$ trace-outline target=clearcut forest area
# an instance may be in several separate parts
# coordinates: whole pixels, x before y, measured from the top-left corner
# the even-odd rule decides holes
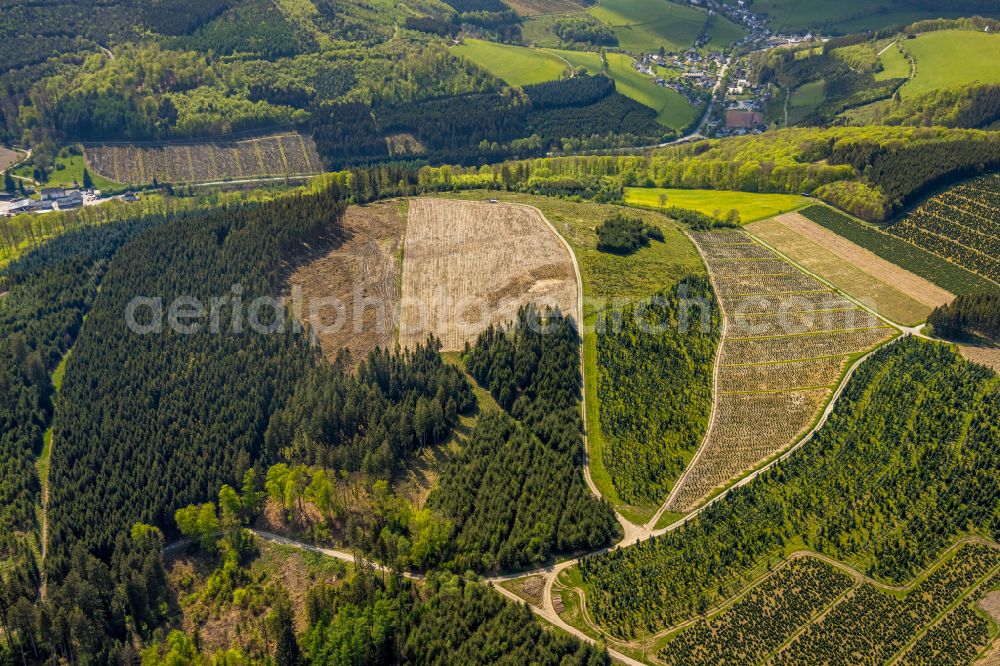
[[[7,0],[0,15],[0,665],[193,666],[462,665],[627,666],[873,664],[972,666],[1000,661],[1000,57],[1000,1],[984,0]]]

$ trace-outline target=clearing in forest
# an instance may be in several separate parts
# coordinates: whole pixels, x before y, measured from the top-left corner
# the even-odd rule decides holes
[[[698,507],[715,492],[778,455],[799,441],[820,416],[852,360],[898,334],[875,315],[794,266],[742,231],[692,233],[706,261],[726,322],[716,370],[716,393],[713,419],[703,444],[672,491],[665,508],[670,512],[686,513]]]
[[[95,173],[116,182],[137,185],[151,183],[154,178],[163,183],[196,183],[249,178],[312,175],[322,171],[322,165],[312,137],[297,133],[284,133],[237,141],[204,143],[178,143],[154,145],[106,144],[85,146],[86,161]]]
[[[288,290],[292,296],[300,295],[298,312],[303,323],[311,327],[326,357],[332,361],[343,350],[348,350],[354,363],[360,362],[373,348],[391,346],[395,336],[399,287],[399,262],[406,211],[406,202],[390,201],[366,206],[352,206],[347,209],[344,219],[344,236],[326,237],[306,247],[288,281]]]
[[[583,9],[583,4],[574,0],[507,0],[506,4],[510,6],[518,15],[526,17],[553,14],[563,14],[581,12]]]
[[[542,306],[557,306],[580,322],[579,286],[572,255],[565,243],[537,210],[526,206],[430,199],[411,200],[405,238],[399,335],[400,346],[412,348],[432,334],[441,339],[445,351],[458,351],[491,325],[515,321],[518,307],[532,302]]]
[[[790,213],[750,225],[748,230],[808,270],[818,275],[852,297],[893,321],[908,325],[914,325],[925,320],[933,309],[954,299],[954,294],[888,261],[840,236],[797,213]]]
[[[23,159],[23,155],[16,151],[2,147],[0,147],[0,172],[4,171],[10,166],[19,162]]]
[[[523,86],[542,83],[556,80],[565,75],[568,70],[567,62],[558,56],[542,50],[519,46],[501,44],[469,38],[462,44],[452,48],[453,52],[472,61],[493,75],[513,86]]]

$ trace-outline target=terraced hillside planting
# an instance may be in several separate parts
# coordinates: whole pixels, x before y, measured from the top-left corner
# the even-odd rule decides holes
[[[807,549],[850,566],[882,585],[909,585],[962,540],[996,539],[1000,531],[995,519],[1000,465],[1000,442],[996,426],[1000,405],[997,374],[962,359],[952,347],[909,337],[875,351],[853,374],[828,419],[811,441],[759,476],[701,512],[683,527],[631,546],[584,558],[570,572],[586,596],[587,614],[607,634],[626,640],[657,636],[703,612],[719,608],[792,554]],[[909,601],[876,592],[873,600],[892,611],[869,621],[863,609],[840,615],[860,628],[860,649],[883,649],[864,640],[866,633],[883,641],[905,632],[907,641],[1000,562],[992,549],[984,556],[976,545],[946,570],[959,573],[930,577]],[[892,653],[878,659],[851,659],[849,652],[829,663],[883,663]],[[816,663],[832,653],[805,650],[798,663]],[[910,612],[922,615],[915,621],[906,618]],[[902,632],[897,622],[912,623]]]
[[[528,303],[556,307],[580,322],[578,283],[571,253],[537,210],[525,206],[425,199],[411,200],[405,239],[399,341],[403,347],[414,347],[432,333],[441,340],[444,350],[457,351],[492,325],[515,321],[519,307]]]
[[[962,294],[980,292],[991,292],[1000,293],[1000,285],[924,248],[914,244],[900,237],[901,229],[892,234],[876,226],[860,222],[832,208],[817,205],[801,210],[800,214],[824,228],[873,253],[882,259],[916,275],[954,294]]]
[[[113,181],[133,185],[147,184],[155,179],[163,183],[196,183],[273,176],[310,175],[322,172],[322,164],[311,137],[295,133],[287,133],[231,142],[176,144],[164,144],[160,146],[104,144],[87,146],[85,150],[87,161],[94,172]]]
[[[807,623],[822,613],[855,585],[853,577],[814,557],[803,557],[793,560],[750,590],[727,610],[709,619],[700,620],[674,637],[659,654],[660,660],[671,666],[711,666],[736,665],[760,662],[791,638]]]
[[[696,233],[694,237],[704,255],[727,320],[717,371],[718,394],[711,427],[705,442],[671,493],[666,509],[683,514],[695,508],[713,492],[791,446],[807,431],[829,400],[850,360],[895,336],[897,330],[788,262],[742,231]]]
[[[1000,173],[978,178],[953,188],[926,201],[905,217],[902,221],[887,228],[887,232],[994,282],[1000,284]]]
[[[783,254],[844,292],[892,321],[907,325],[916,325],[923,322],[934,308],[952,301],[954,294],[898,266],[887,261],[797,213],[790,213],[749,225],[748,230]]]
[[[821,620],[810,626],[775,657],[774,662],[777,666],[807,663],[884,663],[894,658],[912,639],[937,620],[953,604],[971,595],[1000,571],[1000,551],[990,546],[976,544],[962,547],[952,559],[937,569],[905,596],[900,597],[868,583],[863,584]],[[921,653],[941,650],[962,650],[962,645],[944,647],[934,633],[923,646],[917,645],[903,656],[904,663],[922,663],[919,658]],[[943,663],[963,663],[959,654],[946,654]],[[970,642],[975,641],[976,633],[968,635]]]
[[[952,556],[906,588],[891,588],[866,580],[859,572],[848,572],[813,555],[801,554],[751,589],[727,609],[707,619],[702,619],[672,637],[658,655],[667,664],[692,666],[772,662],[777,665],[815,663],[884,663],[899,656],[901,664],[970,663],[989,641],[989,623],[970,609],[969,602],[995,581],[1000,567],[1000,552],[995,547],[975,543],[959,546]],[[948,611],[960,599],[962,603]]]

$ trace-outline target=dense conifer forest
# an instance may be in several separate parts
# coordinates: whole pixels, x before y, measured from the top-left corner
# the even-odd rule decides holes
[[[465,356],[468,370],[482,386],[487,387],[507,414],[486,414],[481,419],[466,449],[445,469],[428,505],[452,521],[454,550],[450,565],[460,572],[467,568],[490,571],[522,568],[543,563],[555,554],[589,550],[609,542],[618,531],[614,515],[606,501],[594,499],[583,481],[580,467],[583,457],[582,424],[580,413],[581,379],[579,367],[580,341],[574,320],[559,313],[527,307],[521,310],[512,328],[489,328]]]
[[[466,378],[457,368],[443,363],[437,341],[431,339],[427,345],[404,351],[373,350],[354,372],[349,371],[349,360],[344,353],[332,364],[319,363],[301,379],[288,403],[273,416],[265,436],[267,459],[272,460],[282,454],[289,459],[333,470],[362,471],[371,479],[387,478],[408,455],[425,446],[439,443],[449,436],[459,414],[469,411],[476,402]]]
[[[102,558],[109,559],[116,536],[138,521],[167,526],[176,508],[213,494],[222,482],[236,483],[260,456],[268,417],[290,396],[296,380],[315,357],[306,339],[282,314],[263,308],[243,313],[244,304],[277,293],[280,264],[292,247],[321,231],[336,232],[343,209],[333,191],[322,194],[292,197],[261,205],[238,205],[205,215],[179,218],[140,237],[113,260],[99,298],[71,357],[55,417],[52,459],[48,569],[57,581],[69,572],[72,545],[81,544]],[[143,334],[126,326],[126,313],[133,297],[162,297],[163,316],[177,297],[200,298],[206,310],[211,298],[229,295],[229,307],[220,307],[217,335],[205,316],[199,331],[184,333],[164,323],[162,332]],[[283,331],[266,334],[253,331],[243,317],[255,315],[264,326],[283,325]],[[136,321],[147,325],[157,310],[150,308],[138,311]]]
[[[433,579],[424,593],[418,592],[411,583],[393,581],[387,586],[372,578],[360,574],[351,584],[336,588],[314,588],[308,600],[309,628],[301,642],[302,652],[308,663],[317,664],[336,662],[375,664],[487,663],[534,664],[554,666],[603,666],[609,663],[606,653],[563,635],[545,630],[526,607],[510,603],[483,585],[445,574]]]
[[[1000,340],[1000,296],[993,294],[973,294],[959,295],[953,302],[936,308],[927,321],[937,335],[952,338],[966,338],[981,335],[995,341]]]
[[[603,459],[619,497],[631,504],[662,501],[685,465],[685,458],[697,449],[707,428],[712,401],[712,370],[721,327],[720,316],[709,280],[702,278],[689,278],[680,282],[668,293],[657,294],[647,303],[607,312],[597,336],[598,372],[598,394],[600,402],[600,424],[606,443]]]
[[[29,534],[35,526],[35,505],[38,500],[39,484],[33,459],[41,453],[44,432],[51,421],[53,389],[49,376],[76,339],[86,314],[92,305],[111,256],[128,239],[162,220],[152,218],[83,229],[66,234],[34,251],[4,269],[2,276],[7,292],[0,301],[0,431],[0,465],[3,481],[0,487],[0,555],[9,554],[19,536]]]

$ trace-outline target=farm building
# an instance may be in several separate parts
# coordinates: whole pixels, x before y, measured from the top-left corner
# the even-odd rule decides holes
[[[755,127],[764,123],[764,117],[762,113],[754,111],[734,110],[729,110],[726,115],[726,128],[732,128],[747,129]]]

